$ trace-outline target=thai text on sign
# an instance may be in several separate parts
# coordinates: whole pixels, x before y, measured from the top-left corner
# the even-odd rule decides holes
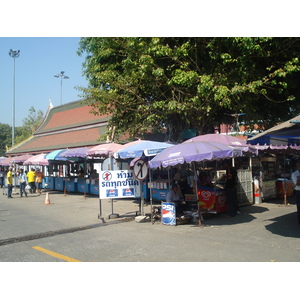
[[[118,170],[116,171],[101,171],[99,175],[99,195],[101,199],[108,198],[121,198],[140,197],[140,182],[135,177],[131,170]]]

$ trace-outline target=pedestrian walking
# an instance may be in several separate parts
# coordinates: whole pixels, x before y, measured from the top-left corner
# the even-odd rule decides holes
[[[12,195],[13,180],[12,173],[12,169],[10,166],[6,176],[8,177],[6,177],[7,179],[7,184],[8,192],[7,194],[8,198],[13,198]]]
[[[27,173],[28,185],[30,186],[30,190],[29,190],[32,195],[33,192],[34,194],[36,190],[35,183],[35,170],[34,168],[30,168],[32,169]]]
[[[238,205],[237,194],[237,173],[236,169],[232,166],[230,166],[229,162],[225,160],[224,166],[225,164],[226,172],[226,181],[225,188],[226,200],[228,207],[228,216],[231,217],[236,216],[234,215],[240,214]]]
[[[298,224],[300,224],[300,160],[298,161],[297,162],[297,169],[296,171],[292,173],[292,180],[294,185],[295,193],[296,202],[297,210],[297,214]]]
[[[3,188],[5,184],[4,180],[5,178],[5,172],[3,167],[1,167],[0,172],[0,187]]]
[[[25,188],[27,184],[27,178],[26,174],[25,174],[23,169],[20,169],[19,172],[18,179],[19,177],[20,189],[20,197],[23,197],[23,192],[27,198],[27,196],[28,196]]]
[[[41,195],[42,186],[42,182],[44,178],[44,174],[41,172],[39,168],[37,168],[35,174],[35,181],[36,189],[39,195]]]

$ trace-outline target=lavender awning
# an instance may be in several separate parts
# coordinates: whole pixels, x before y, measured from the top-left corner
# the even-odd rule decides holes
[[[186,142],[176,145],[169,147],[164,150],[150,161],[149,164],[150,168],[156,168],[162,166],[162,167],[173,166],[179,164],[195,162],[204,161],[225,159],[233,157],[233,149],[223,144],[215,142],[202,142],[186,141]]]

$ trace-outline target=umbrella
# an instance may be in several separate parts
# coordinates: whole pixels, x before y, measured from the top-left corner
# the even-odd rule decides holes
[[[194,161],[214,160],[230,158],[233,157],[233,149],[223,144],[215,142],[202,142],[186,141],[186,142],[170,147],[164,150],[150,161],[149,164],[151,168],[163,167],[172,166],[185,163],[185,162],[190,163]]]
[[[11,162],[14,163],[18,164],[22,163],[31,157],[33,157],[33,155],[25,154],[26,155],[22,155],[14,157],[13,158]]]
[[[169,147],[174,146],[173,145],[169,143],[153,141],[145,140],[139,140],[129,143],[125,144],[123,148],[117,152],[115,153],[115,157],[124,159],[127,158],[134,158],[143,156],[154,156],[156,155],[165,149]]]
[[[61,156],[62,153],[68,150],[69,149],[59,149],[61,150],[56,150],[51,152],[47,154],[45,158],[48,160],[56,160],[67,161],[68,159],[64,157]]]
[[[98,157],[105,156],[107,157],[112,155],[123,147],[123,145],[115,143],[108,143],[104,144],[101,144],[94,147],[93,147],[87,151],[87,156],[91,156]]]
[[[30,158],[23,162],[25,163],[22,164],[27,165],[40,165],[44,166],[49,165],[49,163],[47,159],[45,158],[46,156],[46,154],[42,154],[44,153],[37,155],[36,155]]]
[[[232,147],[236,150],[240,150],[242,152],[249,152],[256,153],[257,155],[258,150],[253,146],[248,144],[242,140],[238,138],[229,135],[217,134],[207,134],[203,135],[200,135],[192,138],[184,142],[192,141],[197,142],[195,141],[213,142],[217,142]],[[240,155],[242,155],[241,152]]]
[[[3,166],[7,166],[11,165],[12,162],[11,162],[14,157],[7,157],[9,158],[4,158],[6,159],[1,160],[0,164]]]
[[[83,147],[79,147],[81,148],[77,148],[69,149],[59,154],[59,156],[63,157],[64,158],[82,158],[86,157],[88,149],[89,151],[90,149],[91,148]]]
[[[8,166],[12,164],[18,164],[22,163],[34,155],[25,154],[27,155],[23,155],[12,157],[7,158],[2,161],[1,160],[1,165],[6,166]]]

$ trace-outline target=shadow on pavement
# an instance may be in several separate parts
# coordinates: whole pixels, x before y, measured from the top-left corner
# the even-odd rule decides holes
[[[273,221],[273,223],[265,226],[265,228],[274,234],[280,235],[282,236],[289,237],[300,238],[300,226],[297,222],[297,212],[293,212],[293,213],[288,214],[278,217],[272,219],[268,219],[268,221]]]
[[[244,223],[248,223],[256,219],[253,215],[255,214],[262,213],[269,210],[268,209],[268,208],[257,206],[249,205],[251,206],[244,206],[240,207],[241,214],[234,217],[228,218],[226,213],[219,214],[215,215],[205,214],[204,217],[204,224],[210,226],[211,226],[234,225]]]

